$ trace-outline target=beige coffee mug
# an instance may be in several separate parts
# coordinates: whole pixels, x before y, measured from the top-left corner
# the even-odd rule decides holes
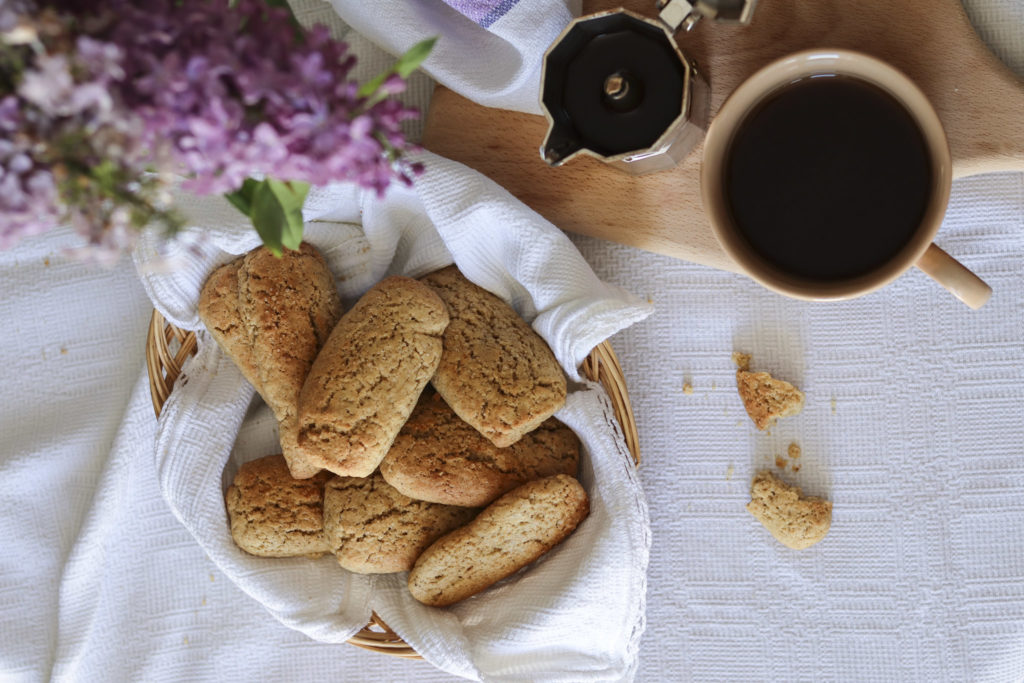
[[[767,288],[792,297],[811,300],[829,300],[853,298],[875,290],[891,282],[915,265],[973,309],[981,307],[991,295],[991,288],[963,265],[932,242],[943,220],[951,189],[952,167],[948,143],[938,115],[922,91],[904,74],[882,61],[858,52],[835,49],[815,49],[790,55],[768,65],[743,82],[726,101],[712,122],[705,139],[701,180],[703,202],[715,234],[724,249],[746,274]],[[864,81],[885,91],[904,107],[922,132],[932,165],[932,189],[920,225],[905,245],[889,261],[865,274],[842,280],[815,280],[788,273],[759,256],[737,229],[727,203],[724,182],[727,157],[733,137],[749,113],[769,96],[797,80],[820,74],[844,75]]]

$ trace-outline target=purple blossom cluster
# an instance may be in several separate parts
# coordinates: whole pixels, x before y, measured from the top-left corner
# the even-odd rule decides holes
[[[36,163],[31,154],[30,145],[17,135],[21,125],[17,97],[9,95],[0,100],[0,248],[8,248],[21,237],[40,233],[58,224],[60,217],[58,209],[58,195],[52,172],[47,168]]]
[[[258,173],[318,185],[349,180],[382,193],[393,179],[409,182],[414,170],[401,157],[409,148],[399,124],[418,113],[393,100],[383,100],[371,105],[358,92],[359,84],[347,78],[355,62],[345,44],[331,39],[324,27],[314,27],[300,39],[290,28],[288,10],[271,8],[258,0],[242,0],[233,8],[203,0],[152,0],[144,5],[124,1],[113,3],[118,18],[104,38],[124,52],[125,75],[119,93],[126,107],[143,119],[145,143],[153,148],[169,141],[172,155],[189,176],[185,189],[205,194],[229,192],[239,187],[244,179]],[[405,86],[402,79],[391,79],[386,85],[393,94]]]
[[[81,178],[105,159],[103,147],[119,143],[110,162],[122,167],[130,162],[124,143],[132,144],[136,137],[129,128],[132,117],[118,117],[109,89],[119,73],[115,63],[119,55],[104,54],[103,45],[83,35],[75,39],[68,33],[66,23],[55,12],[41,12],[27,0],[5,4],[0,15],[0,29],[3,33],[4,87],[0,88],[0,248],[8,247],[21,237],[42,232],[68,219],[94,244],[110,243],[109,235],[125,233],[125,210],[118,210],[111,198],[89,190]],[[69,206],[60,183],[68,180],[76,190],[74,206]],[[64,52],[46,50],[46,44],[64,41],[75,48]],[[134,176],[140,171],[130,167],[128,172]]]
[[[3,96],[0,112],[0,245],[7,248],[21,237],[44,231],[66,221],[88,239],[88,246],[78,251],[79,255],[101,261],[114,261],[121,251],[130,247],[142,220],[167,219],[152,191],[156,183],[144,179],[146,167],[153,161],[140,143],[141,120],[120,110],[112,88],[125,75],[120,65],[124,54],[117,48],[84,35],[74,36],[67,30],[70,20],[50,11],[12,17],[9,13],[1,23],[6,26],[4,56],[15,63],[32,54],[30,63],[11,83],[11,92]],[[47,44],[68,44],[74,48],[66,51],[47,50]]]
[[[260,0],[241,0],[232,8],[224,0],[110,0],[100,8],[71,0],[0,0],[0,60],[22,67],[0,77],[0,248],[66,220],[87,237],[96,255],[112,254],[130,245],[137,228],[152,222],[174,223],[165,188],[175,173],[184,189],[201,194],[231,193],[248,178],[260,175],[318,185],[351,181],[382,194],[392,181],[408,182],[423,169],[407,160],[412,147],[401,130],[402,122],[419,114],[385,95],[400,93],[406,84],[396,74],[386,79],[372,98],[359,93],[359,84],[348,78],[356,59],[321,26],[302,33],[293,30],[288,10],[269,7]]]

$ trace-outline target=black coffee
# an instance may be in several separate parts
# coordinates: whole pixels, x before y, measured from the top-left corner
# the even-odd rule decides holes
[[[908,112],[893,97],[871,84],[846,76],[818,76],[801,79],[765,99],[742,122],[727,154],[725,169],[726,199],[738,230],[760,256],[783,271],[815,280],[842,280],[869,273],[893,257],[907,243],[920,224],[931,194],[932,169],[924,137]]]

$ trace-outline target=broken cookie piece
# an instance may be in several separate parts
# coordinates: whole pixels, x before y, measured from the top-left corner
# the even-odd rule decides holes
[[[817,497],[803,497],[800,487],[788,485],[768,470],[757,473],[751,485],[751,500],[745,508],[781,543],[792,549],[804,549],[822,540],[828,533],[831,521],[832,503]]]
[[[738,368],[736,375],[737,389],[747,412],[759,430],[764,430],[778,419],[797,414],[802,410],[804,402],[804,393],[788,382],[774,378],[767,372],[749,372],[750,355],[733,352],[733,359]]]
[[[750,363],[752,356],[749,354],[745,354],[738,352],[732,352],[732,359],[738,369],[745,371],[749,370]]]

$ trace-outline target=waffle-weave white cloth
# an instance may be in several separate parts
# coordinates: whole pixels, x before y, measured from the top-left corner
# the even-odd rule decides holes
[[[959,681],[1012,683],[1024,680],[1024,174],[1008,174],[959,180],[937,243],[984,276],[995,292],[984,308],[973,312],[917,270],[880,291],[850,302],[821,304],[793,301],[770,293],[745,278],[590,239],[575,239],[599,275],[653,298],[658,310],[648,321],[617,336],[626,377],[643,377],[643,391],[633,394],[645,465],[640,472],[651,510],[653,538],[649,575],[648,626],[642,645],[640,678],[647,681]],[[753,473],[765,468],[834,503],[832,529],[821,543],[800,552],[781,546],[745,509]],[[792,381],[807,393],[805,409],[764,433],[756,432],[737,396],[731,350],[753,353],[753,367]],[[793,462],[785,455],[791,442],[801,445],[802,456]],[[785,470],[776,468],[775,455],[784,456]]]
[[[223,572],[283,623],[323,642],[342,643],[367,623],[372,609],[438,668],[463,676],[490,680],[587,678],[615,680],[632,675],[643,622],[649,530],[646,507],[636,474],[602,389],[580,378],[577,368],[593,347],[651,312],[650,305],[598,280],[567,237],[491,181],[460,165],[428,154],[422,159],[428,169],[412,189],[395,187],[383,198],[345,185],[319,189],[306,202],[307,240],[322,250],[344,299],[350,304],[381,278],[395,274],[417,277],[454,261],[468,278],[511,303],[547,341],[574,383],[569,400],[557,416],[579,433],[586,450],[581,479],[591,498],[591,514],[574,535],[529,571],[508,579],[501,587],[445,611],[422,606],[409,595],[404,574],[373,578],[341,570],[333,558],[280,560],[257,559],[237,549],[230,537],[223,500],[225,488],[242,462],[280,451],[263,413],[257,412],[239,446],[234,446],[254,391],[203,329],[195,311],[201,286],[214,267],[258,245],[258,238],[242,216],[219,197],[181,201],[203,242],[160,257],[149,239],[141,243],[135,255],[144,286],[157,308],[179,327],[200,331],[198,354],[187,363],[160,417],[156,445],[157,478],[172,510]],[[162,257],[176,263],[172,271],[154,268]],[[361,217],[361,226],[346,221]]]

